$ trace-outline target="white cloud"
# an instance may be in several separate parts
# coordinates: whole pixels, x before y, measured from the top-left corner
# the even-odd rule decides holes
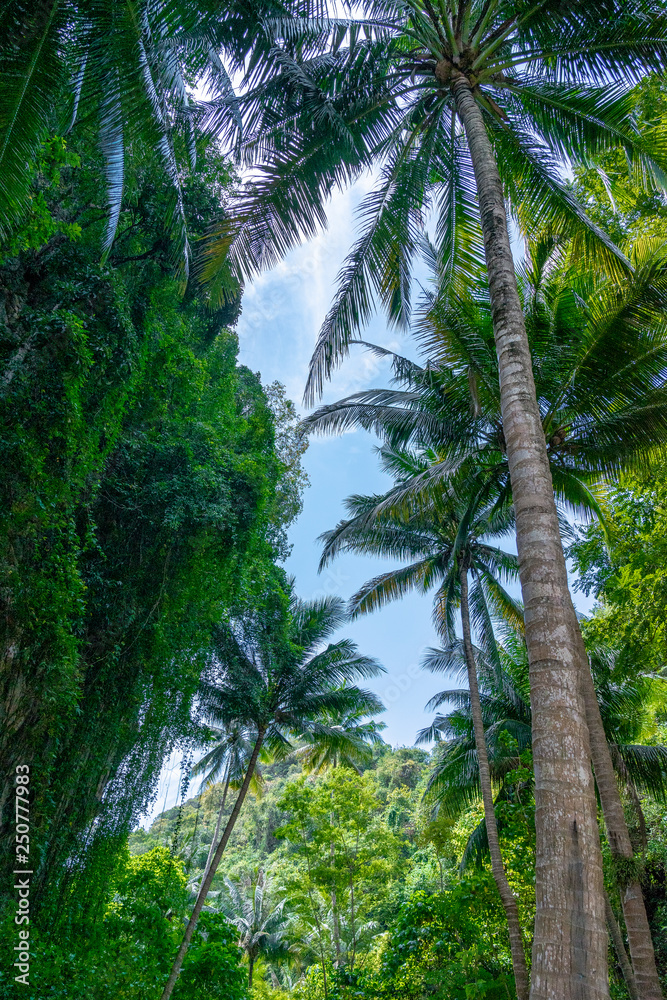
[[[242,314],[239,324],[240,360],[254,370],[260,370],[265,383],[279,378],[286,386],[288,395],[298,403],[302,396],[308,372],[308,366],[320,328],[333,300],[338,271],[355,238],[355,209],[374,181],[370,174],[360,179],[352,188],[333,194],[328,207],[329,227],[306,244],[293,251],[272,270],[261,275],[245,288]],[[327,399],[334,399],[369,385],[380,370],[388,366],[358,347],[352,356],[335,375],[325,394]],[[373,336],[392,349],[399,349],[399,339],[394,335],[388,335],[381,319],[373,323]]]

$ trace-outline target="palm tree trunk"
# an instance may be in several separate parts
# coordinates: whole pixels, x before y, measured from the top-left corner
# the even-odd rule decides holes
[[[336,969],[342,965],[341,956],[340,930],[336,889],[334,888],[331,895],[332,915],[332,924],[334,944],[336,958],[335,963]],[[332,840],[330,844],[330,854],[332,869],[332,875],[335,861],[335,844]]]
[[[582,641],[569,590],[543,428],[537,401],[527,338],[510,245],[502,184],[482,115],[467,78],[458,72],[452,79],[452,91],[469,146],[478,192],[499,371],[502,417],[516,515],[518,551],[530,671],[536,811],[536,911],[531,980],[532,1000],[608,1000],[607,942],[600,843],[581,674]]]
[[[352,943],[352,950],[350,964],[350,972],[354,971],[354,967],[356,956],[356,942],[355,911],[354,884],[352,876],[350,879],[350,907],[351,921]]]
[[[628,958],[623,939],[622,934],[607,894],[605,892],[605,899],[606,917],[609,934],[612,940],[617,957],[628,991],[631,1000],[640,1000],[640,997],[632,967]]]
[[[336,956],[335,967],[338,968],[342,965],[341,956],[340,930],[336,891],[334,887],[332,894],[332,924],[334,944]],[[330,854],[332,873],[332,877],[334,877],[335,856],[335,842],[332,840],[330,844]],[[330,815],[330,823],[333,829],[335,817],[332,812]],[[332,770],[336,770],[337,764],[335,756],[332,762]]]
[[[230,770],[228,766],[226,776],[223,794],[219,810],[215,829],[209,850],[202,879],[202,886],[207,874],[219,834],[230,781]]]
[[[264,730],[260,728],[251,755],[244,780],[226,826],[211,863],[200,888],[196,902],[186,928],[183,940],[175,960],[168,980],[160,1000],[169,1000],[172,993],[184,959],[218,866],[241,809],[250,784],[264,739]]]
[[[253,972],[254,964],[255,960],[253,956],[249,956],[249,978],[248,985],[250,990],[252,988]]]
[[[662,1000],[662,992],[656,967],[653,944],[642,892],[633,863],[634,853],[621,800],[608,742],[605,734],[589,664],[587,659],[583,668],[585,697],[592,758],[607,834],[607,840],[621,880],[619,888],[631,959],[637,988],[642,1000]]]
[[[464,649],[469,682],[471,710],[488,843],[490,852],[492,873],[504,908],[508,925],[517,1000],[529,1000],[529,980],[517,902],[508,882],[500,848],[494,806],[488,757],[479,692],[476,666],[471,637],[468,595],[468,570],[463,568],[460,575],[461,587],[461,613]]]

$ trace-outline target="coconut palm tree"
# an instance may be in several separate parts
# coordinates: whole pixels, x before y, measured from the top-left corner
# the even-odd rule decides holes
[[[284,948],[288,919],[284,913],[285,897],[274,903],[271,894],[273,887],[263,868],[258,870],[237,880],[225,878],[226,894],[221,894],[219,901],[219,908],[231,923],[235,925],[239,932],[239,946],[248,957],[248,987],[252,988],[254,966],[259,956],[273,953]]]
[[[606,736],[619,781],[632,789],[631,798],[638,802],[637,791],[663,801],[667,792],[667,747],[641,744],[641,737],[656,702],[664,701],[663,681],[642,673],[640,664],[627,664],[619,650],[595,648],[591,652],[591,665]],[[520,755],[531,748],[532,737],[527,655],[521,631],[496,623],[496,632],[500,632],[500,642],[487,632],[475,651],[480,683],[480,698],[492,780],[497,790],[497,800],[509,800],[515,796],[515,789],[505,779],[520,767]],[[436,694],[428,704],[427,710],[451,706],[446,713],[436,715],[431,726],[418,734],[418,743],[437,740],[434,760],[429,776],[426,797],[453,819],[481,797],[469,693],[466,689],[449,689]],[[424,653],[422,667],[435,673],[466,675],[467,669],[461,643],[457,642],[445,648],[431,648]],[[462,866],[488,852],[483,822],[471,835],[462,860]],[[529,790],[532,780],[527,778],[524,786]]]
[[[266,595],[260,610],[252,610],[242,617],[223,624],[217,630],[208,676],[201,686],[200,696],[206,717],[221,727],[236,723],[253,729],[256,735],[237,797],[200,889],[181,944],[161,999],[170,997],[208,892],[248,791],[262,749],[274,757],[284,757],[293,750],[292,740],[301,738],[325,713],[355,710],[368,715],[378,701],[374,695],[354,685],[356,678],[371,678],[384,670],[377,661],[359,653],[355,644],[349,640],[327,641],[348,619],[343,601],[337,597],[304,603],[294,596],[276,592]]]
[[[500,580],[518,576],[517,558],[489,540],[514,533],[513,509],[498,502],[497,492],[489,490],[488,478],[461,471],[457,477],[433,487],[428,508],[423,504],[411,508],[399,502],[392,506],[386,498],[353,498],[360,513],[324,535],[323,563],[341,551],[352,551],[379,556],[397,556],[409,560],[406,566],[384,573],[365,584],[350,600],[352,614],[368,613],[414,589],[424,593],[436,586],[434,619],[439,630],[449,643],[455,640],[455,607],[460,606],[464,653],[470,690],[470,701],[493,875],[507,918],[518,1000],[528,1000],[529,982],[517,902],[508,883],[499,844],[471,630],[471,609],[476,622],[490,629],[489,599],[516,617],[521,614]],[[395,473],[405,478],[422,474],[429,459],[425,456],[415,456],[405,451],[392,454]],[[401,479],[388,498],[401,491]],[[469,592],[470,574],[474,588]]]
[[[600,481],[610,474],[641,467],[667,440],[667,326],[665,318],[665,252],[650,241],[639,243],[632,252],[634,275],[621,285],[583,273],[563,259],[563,249],[547,238],[535,244],[518,277],[531,349],[543,429],[556,496],[571,507],[604,517],[598,502]],[[428,299],[418,329],[428,360],[425,367],[394,355],[395,376],[402,389],[369,390],[319,410],[306,421],[315,430],[338,430],[357,425],[376,431],[392,446],[407,443],[431,450],[423,471],[393,491],[389,502],[413,502],[449,476],[460,461],[475,461],[508,501],[511,489],[500,397],[496,381],[490,304],[487,294],[469,291],[462,295]],[[588,666],[581,671],[591,749],[610,847],[623,865],[633,857],[633,850]],[[639,882],[630,882],[622,902],[637,981],[648,996],[660,995],[651,936]],[[336,529],[344,539],[345,523]]]
[[[323,715],[304,736],[304,743],[295,753],[306,773],[320,774],[329,769],[341,766],[352,768],[361,774],[361,766],[372,762],[372,747],[384,743],[380,734],[387,724],[368,717],[371,713],[352,708],[343,712],[329,712]],[[384,711],[384,706],[378,699],[373,715]]]
[[[258,50],[262,36],[261,18],[284,11],[284,4],[270,0],[231,0],[218,6],[199,0],[126,2],[78,0],[65,4],[54,0],[4,0],[0,5],[0,22],[3,28],[0,49],[0,75],[3,97],[0,107],[0,236],[4,238],[29,207],[31,173],[26,167],[38,158],[43,140],[70,131],[78,120],[95,127],[103,157],[110,218],[103,249],[108,250],[114,236],[121,205],[126,164],[134,146],[148,144],[161,152],[166,179],[173,185],[173,218],[179,225],[183,252],[188,255],[187,234],[182,212],[180,175],[186,162],[196,160],[196,138],[204,131],[216,131],[239,115],[230,76],[219,54],[223,51],[231,73],[243,65],[251,44]],[[204,103],[191,96],[188,81],[197,77],[209,93]],[[185,157],[178,155],[179,143],[185,150]]]
[[[533,958],[535,996],[565,996],[574,977],[596,996],[607,995],[606,938],[601,862],[583,690],[577,678],[585,666],[585,652],[569,591],[550,471],[508,232],[508,208],[529,233],[546,225],[577,234],[582,254],[617,268],[625,266],[562,181],[562,164],[611,147],[624,146],[630,163],[655,176],[654,163],[664,163],[664,136],[638,136],[630,88],[652,70],[662,73],[667,55],[667,18],[660,0],[592,0],[586,4],[515,0],[361,0],[361,14],[348,20],[296,17],[275,20],[272,57],[253,62],[243,106],[246,125],[240,149],[248,161],[267,165],[254,173],[246,197],[239,200],[237,218],[219,229],[213,255],[230,253],[232,267],[244,276],[270,263],[324,221],[329,193],[375,166],[379,181],[360,207],[361,234],[341,270],[339,289],[316,346],[307,392],[311,400],[379,301],[394,324],[409,324],[411,269],[431,215],[439,273],[447,286],[452,271],[483,255],[487,266],[507,454],[516,511],[520,575],[527,615],[538,800],[536,931]],[[581,895],[567,874],[575,865],[582,873]]]
[[[544,437],[556,496],[567,505],[595,511],[602,517],[597,493],[601,479],[644,467],[654,453],[667,443],[667,254],[657,241],[641,241],[631,250],[632,277],[620,283],[583,271],[566,247],[547,237],[530,245],[530,255],[517,273],[531,353]],[[472,458],[494,475],[499,489],[511,490],[494,344],[491,303],[485,288],[478,286],[444,299],[433,293],[425,295],[415,325],[423,363],[401,357],[384,348],[361,341],[363,347],[392,361],[395,388],[368,389],[317,409],[302,421],[306,431],[335,434],[357,426],[375,433],[392,448],[402,446],[429,450],[440,459],[432,462],[423,483],[426,491],[438,477],[446,480],[458,462]]]
[[[637,743],[651,711],[646,707],[665,700],[661,680],[641,673],[641,665],[627,663],[617,649],[592,648],[590,660],[609,755],[619,782],[624,785],[643,825],[639,791],[664,800],[667,789],[667,747]],[[519,631],[505,626],[501,645],[487,632],[483,649],[476,649],[482,686],[481,702],[492,775],[498,791],[496,802],[513,800],[530,789],[521,755],[531,747],[531,719],[528,683],[528,664],[524,640]],[[451,689],[435,696],[426,708],[435,708],[448,703],[454,706],[447,714],[436,716],[432,725],[417,736],[419,742],[437,738],[437,750],[425,795],[449,816],[456,816],[480,796],[469,692]],[[607,925],[631,996],[642,996],[636,971],[636,943],[626,922],[633,961],[630,965],[610,901],[605,899]],[[427,650],[422,666],[436,672],[465,671],[460,643],[447,648]],[[489,852],[484,823],[472,832],[460,863],[462,867]],[[628,885],[619,883],[619,896],[625,915],[627,911]],[[632,886],[634,892],[641,893],[640,885]],[[515,784],[517,775],[522,776],[520,785]]]
[[[224,776],[224,783],[215,827],[202,877],[202,883],[205,878],[218,840],[228,794],[230,787],[238,789],[242,783],[247,763],[257,736],[246,728],[238,725],[234,725],[224,728],[210,726],[208,730],[215,740],[214,746],[204,755],[192,769],[190,773],[191,778],[204,775],[200,789],[200,793]],[[257,794],[262,790],[262,774],[257,766],[249,789]]]

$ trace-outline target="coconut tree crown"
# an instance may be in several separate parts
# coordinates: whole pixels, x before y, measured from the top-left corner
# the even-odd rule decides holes
[[[266,753],[280,758],[292,750],[291,740],[305,733],[314,733],[325,744],[325,719],[331,714],[357,713],[371,715],[383,708],[376,696],[354,684],[355,679],[375,677],[385,669],[373,658],[362,655],[351,640],[328,641],[348,618],[344,602],[336,597],[307,602],[291,596],[286,617],[278,607],[274,615],[266,608],[220,626],[217,631],[211,665],[200,691],[204,714],[212,723],[226,725],[242,720],[261,736]],[[344,743],[340,733],[331,732],[331,740],[337,744]]]
[[[608,0],[571,4],[524,0],[367,0],[348,18],[294,16],[266,18],[263,27],[272,44],[264,58],[251,60],[240,101],[243,126],[235,141],[239,159],[255,168],[229,219],[212,235],[208,270],[214,274],[228,253],[231,269],[242,278],[276,262],[284,252],[326,222],[326,201],[334,188],[346,185],[373,166],[379,180],[359,208],[359,236],[339,275],[339,289],[314,353],[306,398],[312,400],[379,303],[392,323],[407,328],[411,314],[411,284],[414,261],[429,241],[443,287],[474,270],[485,257],[477,197],[468,145],[454,106],[457,81],[464,81],[480,109],[502,179],[507,202],[527,233],[549,227],[577,236],[578,252],[618,270],[625,266],[622,256],[592,223],[564,180],[564,163],[581,161],[607,148],[624,146],[631,170],[660,184],[667,159],[664,134],[638,129],[632,86],[651,71],[661,72],[667,58],[667,16],[658,0]]]
[[[634,274],[620,283],[587,271],[573,261],[572,246],[544,237],[529,245],[529,253],[517,274],[532,357],[537,396],[555,492],[564,504],[605,517],[599,503],[599,483],[604,477],[644,466],[667,442],[667,271],[664,247],[651,240],[640,240],[630,251]],[[446,480],[461,462],[470,461],[485,469],[502,493],[510,488],[489,297],[483,286],[464,288],[445,297],[438,294],[437,282],[434,290],[425,295],[415,325],[423,359],[422,364],[363,341],[358,342],[381,357],[390,357],[394,373],[394,387],[366,390],[319,408],[304,420],[306,430],[334,434],[356,426],[374,432],[386,442],[385,461],[405,447],[424,451],[424,468],[414,471],[413,489],[427,493],[438,479]]]

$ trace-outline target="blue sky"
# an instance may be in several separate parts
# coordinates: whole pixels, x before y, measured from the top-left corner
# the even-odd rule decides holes
[[[276,269],[261,276],[245,290],[242,315],[239,323],[240,361],[259,373],[265,384],[276,379],[284,383],[291,398],[300,406],[310,358],[320,327],[333,298],[338,269],[355,236],[354,208],[371,182],[365,178],[350,191],[334,195],[329,212],[329,229],[305,246],[291,253]],[[345,515],[343,501],[349,494],[381,492],[391,481],[379,469],[374,450],[378,440],[359,430],[336,438],[313,436],[304,462],[312,484],[305,494],[303,512],[291,531],[293,550],[286,568],[296,576],[298,594],[307,599],[327,592],[349,598],[364,581],[394,564],[369,558],[344,555],[318,577],[317,568],[321,547],[315,539]],[[424,712],[425,703],[438,691],[454,685],[446,678],[424,673],[417,668],[424,649],[437,642],[431,623],[431,599],[414,595],[347,626],[345,632],[357,641],[362,651],[377,657],[388,672],[372,685],[386,705],[384,738],[393,745],[413,745],[417,731],[425,726],[431,717]],[[390,374],[388,362],[380,362],[360,348],[355,348],[325,390],[324,403],[362,389],[387,384]],[[406,354],[414,354],[414,343],[390,329],[378,316],[363,337]],[[581,611],[589,611],[590,603],[575,593],[575,600]]]
[[[330,205],[328,230],[293,252],[273,270],[262,275],[246,288],[238,330],[241,362],[259,374],[264,385],[279,380],[303,413],[301,401],[313,346],[334,294],[337,272],[355,237],[354,209],[371,183],[371,177],[359,181],[352,190],[335,194]],[[316,538],[345,515],[343,501],[349,494],[382,492],[391,482],[379,469],[374,451],[378,440],[361,430],[336,437],[312,437],[304,462],[311,484],[305,494],[303,512],[291,529],[292,554],[285,567],[296,577],[297,593],[306,599],[332,593],[348,599],[364,581],[394,564],[374,559],[345,555],[319,576],[317,570],[321,547]],[[388,673],[369,684],[386,705],[384,738],[393,745],[413,745],[416,733],[431,720],[423,708],[433,694],[458,682],[419,670],[422,651],[437,642],[431,622],[431,599],[414,595],[349,625],[340,633],[352,637],[364,653],[377,657]],[[324,403],[363,389],[388,384],[390,367],[357,347],[325,388]],[[162,774],[155,804],[142,824],[176,802],[180,777],[180,756],[172,755]],[[414,354],[414,343],[390,329],[378,316],[363,337],[404,354]],[[590,601],[575,593],[576,608],[585,613],[590,610]]]
[[[311,352],[334,293],[336,274],[355,236],[354,209],[371,180],[361,180],[352,191],[334,194],[329,213],[329,230],[292,253],[276,269],[262,276],[246,289],[239,323],[240,361],[259,373],[264,384],[279,379],[300,409]],[[343,500],[350,494],[380,492],[391,482],[379,469],[374,450],[378,440],[361,430],[335,438],[313,436],[304,460],[311,484],[305,495],[303,512],[291,531],[293,550],[286,567],[296,578],[298,594],[304,598],[333,593],[348,599],[363,582],[392,563],[346,555],[318,576],[320,548],[317,537],[344,516]],[[356,640],[361,650],[379,659],[388,672],[371,685],[387,705],[385,739],[392,744],[413,744],[416,732],[429,721],[423,706],[439,687],[440,679],[417,669],[422,649],[437,642],[430,620],[430,600],[415,596],[347,626],[343,632]],[[331,401],[364,388],[386,384],[390,376],[389,365],[372,357],[361,348],[355,348],[326,389],[323,401]],[[414,352],[414,345],[394,331],[389,331],[381,318],[374,320],[364,337],[402,352]]]

